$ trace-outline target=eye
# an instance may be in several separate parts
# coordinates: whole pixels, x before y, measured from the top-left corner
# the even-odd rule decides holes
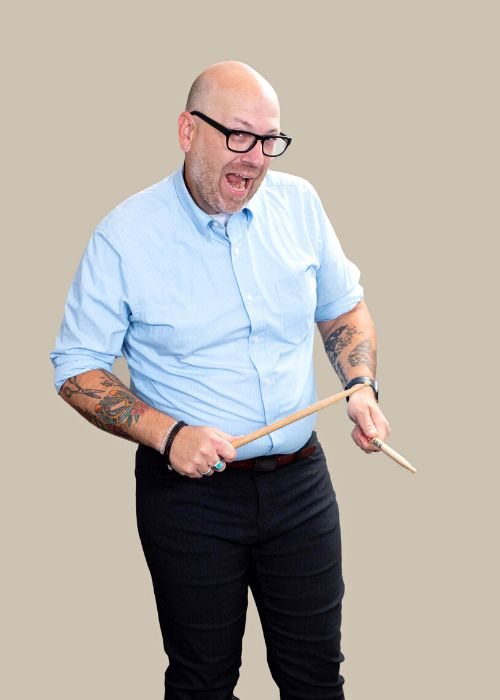
[[[236,140],[243,141],[248,140],[249,137],[247,133],[235,131],[236,132],[232,132],[231,137],[231,138]]]
[[[236,131],[231,133],[228,141],[228,145],[230,149],[238,151],[243,152],[247,151],[255,143],[255,139],[250,133]]]

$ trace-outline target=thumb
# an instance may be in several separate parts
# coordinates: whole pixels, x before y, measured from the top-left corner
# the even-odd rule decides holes
[[[372,420],[369,412],[365,412],[359,416],[358,424],[364,434],[367,438],[371,439],[377,436],[378,432]]]

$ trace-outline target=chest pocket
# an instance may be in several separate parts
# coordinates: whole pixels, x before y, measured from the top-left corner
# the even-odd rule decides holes
[[[305,270],[280,280],[275,284],[276,298],[276,310],[279,315],[279,326],[284,339],[294,343],[299,342],[305,338],[313,325],[317,299],[316,292],[316,276],[314,267],[310,267]]]

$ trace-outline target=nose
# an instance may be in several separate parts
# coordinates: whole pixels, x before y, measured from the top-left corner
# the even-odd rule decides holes
[[[261,167],[263,164],[266,158],[263,153],[261,141],[257,141],[253,148],[249,151],[242,154],[242,162],[245,163],[245,162],[255,167]]]

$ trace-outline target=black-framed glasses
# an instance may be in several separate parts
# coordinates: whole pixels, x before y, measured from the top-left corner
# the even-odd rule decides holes
[[[229,129],[199,111],[192,111],[190,114],[198,117],[222,133],[226,136],[226,146],[231,151],[239,153],[249,152],[256,145],[257,141],[261,141],[263,155],[270,157],[276,157],[282,155],[291,143],[292,138],[281,132],[277,136],[268,135],[264,136],[245,131],[233,129]]]

